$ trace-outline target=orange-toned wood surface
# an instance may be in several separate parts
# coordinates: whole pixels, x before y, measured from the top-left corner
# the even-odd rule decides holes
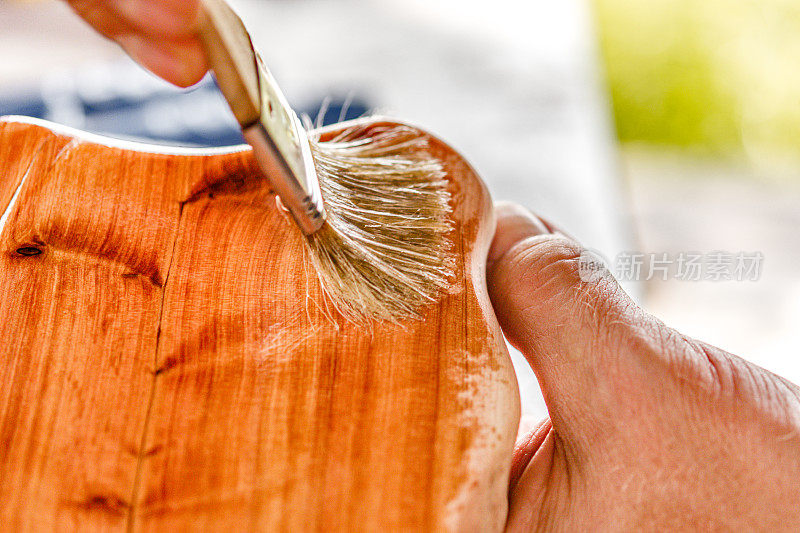
[[[10,530],[312,530],[497,530],[504,524],[507,476],[518,419],[518,395],[512,367],[486,295],[483,266],[493,224],[488,193],[468,165],[445,144],[432,139],[431,150],[445,161],[453,196],[457,269],[452,289],[420,319],[365,328],[326,317],[320,310],[323,295],[303,256],[301,236],[277,207],[266,180],[258,178],[249,150],[201,151],[164,150],[106,140],[19,119],[0,121],[0,508],[0,528]]]

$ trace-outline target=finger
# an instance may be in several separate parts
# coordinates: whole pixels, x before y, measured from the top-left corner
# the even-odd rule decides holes
[[[540,219],[521,206],[510,202],[497,202],[494,207],[495,217],[502,226],[497,228],[488,256],[487,262],[489,267],[510,248],[517,242],[531,236],[552,233]]]
[[[580,267],[581,247],[573,240],[551,233],[541,220],[519,207],[499,206],[497,210],[497,231],[490,250],[487,280],[491,299],[499,321],[508,340],[525,355],[536,374],[555,426],[566,418],[580,418],[597,409],[598,391],[607,390],[608,375],[627,363],[622,346],[627,335],[626,324],[638,324],[640,312],[609,274],[597,276],[588,281],[581,280]],[[613,402],[613,395],[606,395],[605,400]]]
[[[170,10],[165,6],[175,2],[155,1],[155,7],[139,7],[139,1],[123,2],[102,2],[94,0],[72,0],[69,5],[101,34],[115,41],[136,61],[155,74],[181,87],[187,87],[201,80],[208,69],[205,53],[194,32],[197,14],[191,10],[196,8],[196,2],[179,2],[178,14],[165,14]],[[152,2],[141,2],[148,5]]]
[[[509,488],[515,487],[519,479],[530,462],[544,441],[546,436],[552,429],[552,422],[547,418],[539,422],[525,433],[518,441],[515,446],[512,456],[512,465],[509,480]]]
[[[105,37],[112,39],[118,36],[136,32],[136,30],[126,21],[115,13],[109,6],[102,2],[95,0],[71,0],[68,3],[72,9],[98,32]]]
[[[198,30],[200,18],[199,0],[113,0],[106,3],[113,12],[141,33],[159,39],[185,39],[194,36]]]
[[[110,38],[127,33],[140,33],[155,40],[189,39],[197,33],[200,17],[198,0],[169,1],[168,0],[68,0],[70,5],[74,11],[103,35]]]
[[[195,40],[191,40],[180,42],[172,42],[155,44],[148,39],[136,34],[131,34],[117,38],[121,47],[136,61],[154,74],[180,87],[188,87],[200,81],[208,70],[207,60],[201,44]]]
[[[535,215],[547,229],[551,233],[556,234],[560,234],[574,241],[578,242],[578,240],[570,233],[565,230],[559,225],[544,217],[540,215]]]
[[[548,521],[552,519],[553,510],[560,495],[564,494],[564,487],[568,486],[567,469],[557,435],[550,424],[544,423],[536,437],[536,446],[532,456],[527,461],[513,484],[509,488],[509,504],[506,531],[532,531],[542,529],[542,523],[548,525]],[[550,522],[550,530],[556,525]]]

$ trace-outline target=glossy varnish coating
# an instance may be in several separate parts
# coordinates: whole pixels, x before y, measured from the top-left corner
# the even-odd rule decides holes
[[[16,530],[88,529],[131,530],[348,530],[413,529],[492,530],[503,526],[511,449],[518,421],[518,398],[513,371],[485,292],[482,266],[492,228],[488,194],[467,164],[444,144],[432,139],[432,150],[445,161],[454,201],[456,275],[450,293],[424,311],[424,319],[364,328],[328,316],[317,280],[303,258],[302,237],[278,208],[265,180],[257,178],[250,151],[165,153],[14,120],[0,123],[0,213],[4,213],[0,255],[0,527]]]

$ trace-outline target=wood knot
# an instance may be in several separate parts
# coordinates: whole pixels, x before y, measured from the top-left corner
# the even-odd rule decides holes
[[[33,246],[25,246],[17,249],[16,253],[22,256],[28,256],[26,257],[35,256],[42,254],[42,250],[40,248]]]
[[[114,516],[122,517],[126,515],[127,511],[130,507],[129,503],[123,499],[113,494],[94,494],[81,501],[74,501],[68,502],[72,505],[87,512],[98,512]]]

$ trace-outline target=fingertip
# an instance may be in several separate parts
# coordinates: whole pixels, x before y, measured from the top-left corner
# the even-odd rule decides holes
[[[178,55],[177,59],[181,66],[177,74],[172,81],[174,84],[184,88],[194,85],[201,81],[208,72],[209,68],[205,52],[200,43],[195,41],[190,41],[177,49]]]
[[[207,61],[202,48],[198,42],[194,41],[167,43],[155,43],[148,39],[136,34],[122,36],[117,40],[124,50],[139,64],[157,76],[182,88],[189,87],[201,81],[208,70]]]
[[[496,227],[495,235],[488,254],[488,263],[492,264],[502,257],[517,243],[527,238],[550,233],[546,225],[535,215],[525,208],[518,204],[510,202],[497,202],[495,206]]]

